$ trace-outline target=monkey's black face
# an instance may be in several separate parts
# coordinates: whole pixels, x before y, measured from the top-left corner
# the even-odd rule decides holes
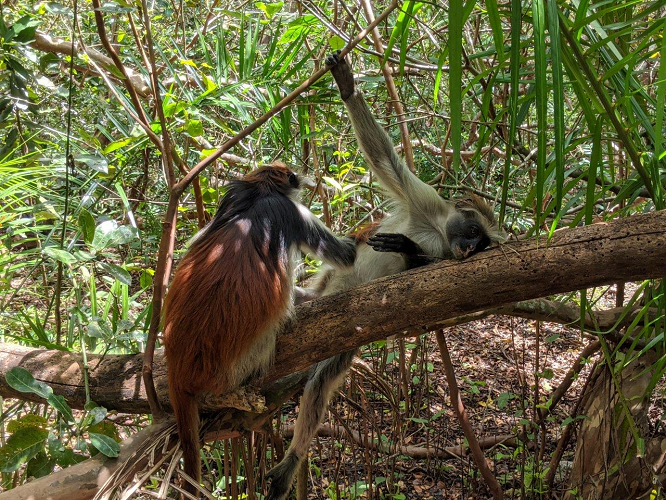
[[[491,241],[484,228],[477,220],[474,212],[463,212],[457,217],[453,217],[447,225],[447,236],[453,256],[460,261],[486,248],[490,245]]]
[[[291,186],[295,189],[299,189],[300,187],[300,180],[298,176],[293,172],[288,173],[288,181]]]

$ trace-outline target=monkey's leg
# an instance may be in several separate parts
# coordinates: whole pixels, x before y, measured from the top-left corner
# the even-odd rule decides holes
[[[323,419],[326,408],[332,393],[340,385],[351,365],[353,357],[357,352],[353,350],[333,357],[319,363],[312,377],[306,385],[300,404],[300,408],[294,431],[293,439],[283,460],[267,474],[267,478],[271,480],[266,500],[284,500],[288,495],[296,472],[301,461],[306,458],[308,449],[317,432],[318,427]]]
[[[443,259],[427,255],[419,245],[405,235],[396,233],[377,233],[369,239],[367,243],[376,251],[381,252],[389,252],[400,253],[405,257],[406,263],[406,269],[412,269],[437,262]]]
[[[298,286],[295,286],[294,291],[294,300],[295,306],[315,299],[320,297],[322,293],[318,290],[315,290]]]

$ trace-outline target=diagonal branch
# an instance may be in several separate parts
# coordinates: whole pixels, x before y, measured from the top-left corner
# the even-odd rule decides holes
[[[464,262],[445,262],[374,281],[339,294],[305,303],[296,308],[294,325],[279,337],[276,363],[269,378],[273,380],[285,375],[303,370],[316,362],[374,341],[431,325],[440,325],[462,316],[468,321],[476,317],[475,313],[529,299],[598,285],[666,276],[666,211],[630,217],[605,224],[599,224],[557,232],[549,242],[532,240],[508,244],[502,248],[484,252]],[[145,391],[141,385],[142,354],[119,356],[89,356],[90,371],[89,380],[91,398],[101,405],[126,412],[145,413],[148,409]],[[81,359],[76,353],[43,350],[5,344],[0,346],[0,375],[17,366],[25,367],[38,379],[50,384],[56,393],[66,396],[72,406],[80,406],[85,400]],[[576,317],[567,309],[546,303],[546,307],[529,309],[519,304],[510,312],[565,322]],[[209,410],[228,406],[250,410],[263,402],[247,392],[230,400],[205,397],[201,408]],[[168,406],[166,371],[160,350],[155,355],[155,381],[160,402]],[[30,398],[12,390],[0,376],[0,396]],[[620,316],[619,309],[603,315],[603,323],[610,328]]]

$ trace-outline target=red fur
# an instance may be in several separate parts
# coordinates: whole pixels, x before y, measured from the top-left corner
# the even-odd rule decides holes
[[[250,240],[250,231],[243,232],[238,223],[232,223],[221,229],[203,236],[204,240],[196,244],[179,265],[165,302],[164,337],[171,403],[174,409],[183,450],[185,473],[200,481],[200,457],[199,416],[194,396],[206,390],[219,395],[241,381],[235,379],[235,364],[250,348],[269,325],[285,315],[290,297],[290,276],[286,276],[285,269],[265,265],[267,246],[257,249]],[[196,496],[194,489],[189,483],[185,489]],[[245,180],[253,180],[249,174]]]
[[[363,226],[359,229],[348,235],[354,239],[357,245],[365,243],[376,233],[379,228],[380,220],[376,220]]]

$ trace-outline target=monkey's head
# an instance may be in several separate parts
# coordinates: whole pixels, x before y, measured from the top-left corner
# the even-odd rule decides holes
[[[242,180],[256,185],[263,191],[277,192],[286,196],[292,196],[296,195],[301,187],[301,180],[299,176],[290,169],[283,163],[278,161],[274,161],[255,170],[246,175]]]
[[[506,238],[498,226],[496,218],[492,209],[486,202],[476,195],[470,195],[463,198],[455,200],[455,213],[448,221],[446,227],[447,238],[454,258],[461,260],[487,248],[491,243],[504,241]]]

